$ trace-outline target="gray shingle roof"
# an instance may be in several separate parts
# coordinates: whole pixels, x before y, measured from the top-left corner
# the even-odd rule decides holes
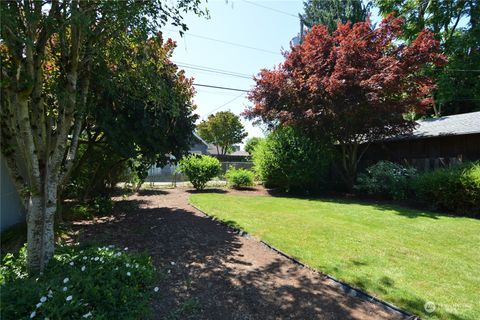
[[[396,139],[410,139],[456,135],[462,135],[480,133],[480,112],[473,112],[471,113],[460,114],[425,120],[418,121],[418,125],[411,135],[399,137]]]

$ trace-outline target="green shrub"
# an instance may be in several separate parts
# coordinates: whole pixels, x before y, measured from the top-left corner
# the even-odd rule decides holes
[[[66,220],[70,221],[91,219],[95,216],[107,215],[111,213],[113,209],[114,204],[110,197],[104,196],[99,196],[88,202],[76,204],[70,207],[67,207],[63,213],[62,212],[62,217]]]
[[[432,207],[466,214],[480,216],[480,162],[469,163],[449,168],[443,168],[424,173],[418,176],[414,182],[413,187],[420,200]]]
[[[233,168],[229,168],[226,173],[225,176],[227,180],[227,183],[230,187],[235,188],[249,187],[254,185],[254,181],[255,175],[252,171],[245,169],[242,168],[238,169]]]
[[[179,163],[179,168],[181,172],[185,173],[189,180],[195,188],[200,190],[205,188],[207,182],[216,176],[220,174],[221,170],[221,165],[218,159],[208,156],[194,155],[190,155],[183,158]]]
[[[81,319],[85,318],[100,319],[144,319],[150,311],[149,302],[154,293],[153,286],[155,278],[155,271],[150,258],[144,255],[134,254],[112,247],[96,247],[84,248],[63,246],[58,249],[53,259],[48,265],[43,274],[37,277],[29,277],[26,271],[26,251],[25,246],[16,257],[11,254],[6,255],[0,268],[0,282],[2,286],[1,303],[1,319]]]
[[[92,202],[91,206],[95,213],[99,215],[107,215],[111,213],[113,209],[113,202],[110,197],[96,197]]]
[[[406,199],[411,190],[411,182],[417,173],[415,168],[409,167],[405,167],[399,164],[387,161],[380,161],[375,164],[367,168],[364,173],[359,174],[355,188],[357,190],[372,195],[377,195],[386,196],[393,199],[398,200]]]
[[[65,210],[63,214],[63,218],[66,220],[70,221],[79,220],[86,220],[91,219],[94,217],[94,213],[91,209],[91,207],[87,204],[77,204]]]
[[[277,128],[264,139],[260,141],[254,149],[253,154],[254,169],[260,179],[264,182],[267,187],[278,187],[286,191],[293,190],[301,191],[318,189],[324,187],[326,178],[332,159],[332,150],[327,144],[314,139],[297,129],[291,127]]]

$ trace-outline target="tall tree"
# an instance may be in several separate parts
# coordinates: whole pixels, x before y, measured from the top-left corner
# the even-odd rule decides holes
[[[124,35],[120,42],[122,46],[128,44],[129,54],[124,56],[118,48],[118,43],[105,43],[104,50],[110,53],[106,57],[98,57],[96,63],[96,71],[92,78],[92,88],[87,109],[87,119],[82,137],[84,145],[74,166],[73,183],[82,187],[78,195],[83,198],[99,192],[106,192],[113,181],[122,174],[122,168],[128,168],[137,173],[139,178],[145,178],[149,167],[153,164],[165,165],[173,155],[178,160],[190,149],[197,116],[193,114],[195,107],[193,103],[194,90],[191,79],[186,78],[183,71],[170,61],[176,43],[169,39],[165,43],[160,34],[146,40],[130,35]]]
[[[338,23],[346,23],[349,21],[353,23],[364,21],[368,18],[369,10],[371,6],[371,2],[365,3],[361,0],[307,0],[304,4],[304,13],[302,16],[305,24],[310,28],[317,24],[321,24],[327,27],[330,32],[335,31]]]
[[[54,250],[54,219],[58,189],[64,184],[75,159],[80,134],[82,129],[95,56],[103,54],[102,48],[106,42],[117,41],[118,34],[140,32],[146,35],[158,29],[170,19],[175,24],[187,28],[181,21],[183,13],[190,10],[198,12],[200,0],[182,0],[173,5],[167,5],[159,0],[147,1],[41,0],[1,0],[1,47],[2,51],[1,82],[1,148],[17,189],[24,199],[27,209],[27,265],[32,272],[41,271],[52,257]]]
[[[435,95],[435,102],[433,112],[436,116],[480,110],[480,51],[480,0],[375,0],[383,16],[395,11],[406,19],[404,26],[402,38],[408,42],[412,41],[425,27],[433,32],[436,39],[440,41],[442,50],[448,57],[449,62],[442,71],[436,74],[438,85]]]
[[[379,28],[372,30],[369,22],[360,22],[353,25],[347,24],[339,25],[337,30],[331,35],[323,25],[315,26],[306,36],[305,40],[301,45],[292,47],[291,52],[287,54],[285,62],[273,70],[262,70],[256,79],[256,85],[248,97],[255,105],[245,111],[247,117],[268,123],[272,126],[294,124],[306,127],[315,135],[327,135],[341,147],[344,179],[348,187],[352,187],[356,176],[357,167],[365,149],[361,149],[359,145],[390,136],[409,132],[414,126],[414,122],[405,119],[403,115],[412,110],[423,112],[432,102],[430,95],[433,85],[431,78],[425,74],[424,67],[443,64],[445,58],[438,53],[439,44],[428,31],[421,32],[417,38],[409,45],[398,45],[397,40],[402,28],[402,20],[389,15],[381,24]]]
[[[198,135],[207,142],[215,145],[217,149],[218,154],[224,155],[231,151],[234,144],[241,143],[248,134],[245,131],[239,117],[230,111],[223,111],[209,116],[207,120],[202,121],[197,127]]]

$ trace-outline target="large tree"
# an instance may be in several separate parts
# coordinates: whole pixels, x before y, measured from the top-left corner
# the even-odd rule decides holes
[[[300,45],[291,48],[291,52],[286,54],[286,61],[273,70],[262,70],[256,80],[256,85],[248,97],[255,105],[246,110],[246,115],[250,118],[264,121],[272,126],[293,124],[304,126],[314,134],[327,135],[341,148],[343,173],[346,184],[351,187],[354,182],[358,164],[365,149],[360,150],[360,145],[379,139],[409,132],[414,126],[414,122],[407,120],[403,115],[410,111],[423,112],[432,102],[430,95],[433,85],[431,78],[426,75],[423,69],[444,63],[443,56],[438,53],[439,45],[430,32],[424,31],[409,45],[400,45],[396,42],[401,33],[402,19],[390,16],[381,23],[379,28],[372,30],[370,23],[343,24],[331,35],[323,25],[315,26],[306,36],[305,41]]]
[[[192,141],[197,115],[193,114],[194,109],[193,100],[194,90],[191,79],[186,78],[183,71],[170,61],[176,44],[169,39],[165,43],[160,34],[146,40],[126,34],[119,43],[128,44],[129,54],[125,55],[119,51],[117,42],[105,44],[104,48],[108,53],[107,58],[101,57],[96,64],[96,73],[92,75],[92,89],[88,100],[87,115],[80,153],[74,164],[69,192],[71,197],[73,186],[78,186],[78,197],[83,198],[100,193],[106,193],[112,185],[111,181],[118,181],[124,171],[129,169],[135,172],[140,179],[145,178],[149,167],[154,163],[164,165],[172,158],[179,159],[189,151]]]
[[[103,47],[106,42],[117,41],[119,34],[132,33],[142,33],[146,36],[157,30],[170,19],[175,24],[187,28],[181,23],[183,13],[190,10],[199,11],[199,0],[181,0],[170,6],[159,0],[145,1],[43,0],[1,1],[1,47],[2,53],[1,108],[1,149],[17,189],[24,199],[27,209],[27,249],[28,253],[27,264],[31,271],[41,271],[52,257],[54,250],[54,220],[58,191],[65,182],[75,159],[79,139],[82,129],[92,73],[96,56],[104,54]],[[124,54],[128,54],[128,48],[124,47]]]
[[[383,16],[395,11],[405,18],[406,22],[403,27],[402,39],[406,41],[413,41],[424,28],[429,29],[441,43],[442,50],[448,57],[448,64],[436,76],[438,87],[435,93],[435,102],[433,112],[436,116],[480,110],[480,51],[480,0],[444,0],[440,1],[426,0],[374,0]]]
[[[224,155],[232,150],[233,145],[241,143],[248,134],[245,132],[244,127],[240,120],[240,117],[229,111],[222,111],[208,117],[208,119],[201,122],[197,127],[198,135],[207,142],[215,145],[217,149],[218,154]]]
[[[307,0],[304,4],[304,14],[301,16],[305,24],[309,27],[313,27],[314,25],[321,24],[327,27],[330,32],[335,31],[338,23],[346,23],[349,21],[353,23],[364,21],[368,18],[369,11],[371,4],[370,2],[365,3],[361,0]]]

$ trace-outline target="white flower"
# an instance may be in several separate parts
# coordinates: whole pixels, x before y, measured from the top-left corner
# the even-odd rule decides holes
[[[97,261],[100,259],[98,256],[97,257],[96,256],[94,260]]]
[[[70,266],[74,266],[74,262],[73,261],[69,263]]]
[[[126,263],[126,267],[130,267],[130,264],[128,263]]]
[[[128,249],[128,247],[125,247],[124,250],[127,251]]]
[[[92,314],[93,313],[89,312],[87,313],[82,316],[83,318],[87,318],[92,316]]]
[[[158,292],[159,291],[159,287],[155,287],[154,290],[154,292]]]
[[[36,308],[40,308],[41,307],[43,303],[41,302],[39,302],[36,306]]]
[[[139,264],[137,262],[135,265],[135,268],[138,268],[139,266]]]
[[[30,318],[34,318],[36,315],[36,311],[33,311],[30,316]]]
[[[83,258],[81,259],[86,260],[87,258],[87,256],[83,256]]]
[[[73,299],[72,295],[71,295],[67,297],[66,300],[67,302],[72,300]]]
[[[53,295],[53,294],[52,290],[49,290],[48,293],[48,297],[50,297],[50,299]]]
[[[171,261],[170,263],[172,266],[175,265],[175,262]]]
[[[69,282],[69,278],[67,276],[63,281],[64,285],[65,284]]]
[[[126,276],[131,276],[131,273],[129,272],[125,273],[128,275]]]
[[[43,296],[40,298],[40,302],[43,303],[47,301],[47,297],[45,296]]]
[[[67,287],[63,287],[63,290],[64,292],[67,291],[68,288]]]
[[[83,254],[84,250],[82,250],[81,249],[80,254]]]
[[[85,271],[86,267],[84,266],[82,266],[81,269],[82,272]]]
[[[114,269],[115,271],[118,270],[118,267],[115,267]]]

